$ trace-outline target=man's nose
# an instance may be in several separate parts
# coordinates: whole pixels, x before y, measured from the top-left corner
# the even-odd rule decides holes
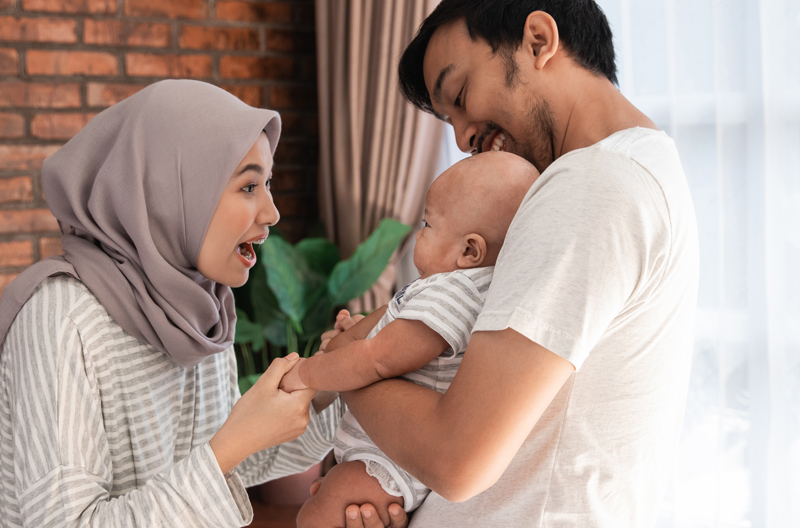
[[[267,192],[262,195],[259,211],[256,220],[257,223],[270,226],[276,225],[280,218],[280,214],[274,203],[271,193]]]
[[[456,142],[460,150],[466,153],[477,147],[476,143],[477,139],[478,128],[476,124],[470,123],[466,118],[461,118],[459,119],[452,120],[456,138]]]

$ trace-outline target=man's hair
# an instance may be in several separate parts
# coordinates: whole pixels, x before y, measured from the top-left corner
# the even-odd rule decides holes
[[[511,53],[521,45],[525,21],[532,11],[544,11],[552,16],[558,27],[560,41],[567,53],[580,65],[596,74],[604,76],[617,86],[615,57],[610,26],[601,8],[592,0],[443,0],[422,24],[416,36],[403,53],[399,66],[399,83],[402,94],[413,104],[426,112],[434,113],[423,75],[423,60],[427,46],[434,32],[444,25],[463,19],[472,40],[484,39],[495,54],[500,51],[506,64],[508,85],[513,80],[515,64]]]

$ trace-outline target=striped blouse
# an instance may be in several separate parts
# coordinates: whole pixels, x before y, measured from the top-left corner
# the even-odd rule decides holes
[[[331,450],[335,429],[343,410],[339,400],[319,415],[313,413],[306,433],[296,440],[255,454],[224,476],[207,442],[225,421],[239,395],[233,350],[211,356],[192,368],[181,368],[163,353],[122,331],[83,283],[64,275],[45,279],[19,313],[6,338],[0,360],[0,524],[5,527],[236,527],[250,524],[253,513],[244,488],[309,468]]]

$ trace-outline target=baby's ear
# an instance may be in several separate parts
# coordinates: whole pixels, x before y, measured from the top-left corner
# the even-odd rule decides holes
[[[462,240],[464,249],[457,261],[458,269],[464,269],[475,268],[481,266],[485,259],[487,254],[487,245],[485,239],[480,235],[476,233],[471,233],[464,236]]]

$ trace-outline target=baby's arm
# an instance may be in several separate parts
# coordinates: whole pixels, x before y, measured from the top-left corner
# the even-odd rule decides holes
[[[352,341],[329,353],[321,354],[300,362],[287,376],[287,389],[296,390],[301,387],[294,384],[299,381],[305,386],[324,391],[347,391],[360,388],[380,380],[395,377],[421,368],[450,347],[447,341],[423,322],[413,320],[397,319],[388,324],[370,340],[360,339]]]

